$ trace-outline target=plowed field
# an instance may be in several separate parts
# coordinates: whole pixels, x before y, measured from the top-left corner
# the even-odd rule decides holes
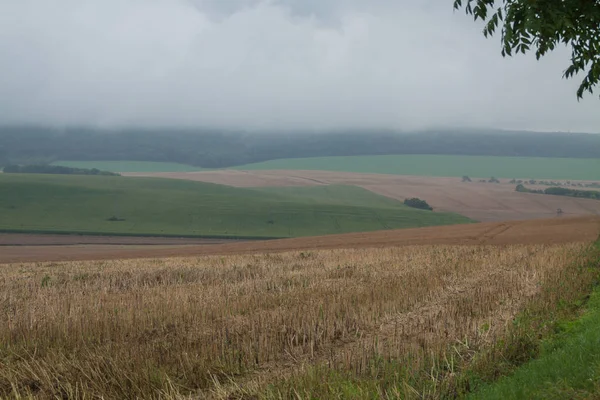
[[[219,255],[297,251],[324,249],[379,247],[440,244],[455,245],[470,245],[555,244],[577,242],[590,242],[597,238],[600,233],[600,217],[557,217],[549,219],[487,223],[384,231],[292,239],[219,244],[168,246],[119,246],[97,245],[61,246],[0,246],[0,263],[51,261],[117,259],[177,257],[208,255]]]

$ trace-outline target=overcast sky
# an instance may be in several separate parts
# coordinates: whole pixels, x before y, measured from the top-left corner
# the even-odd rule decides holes
[[[81,124],[106,127],[129,125],[219,126],[252,129],[327,129],[344,127],[410,129],[443,126],[479,126],[520,129],[600,132],[600,99],[593,95],[578,103],[574,94],[579,81],[560,78],[569,61],[566,48],[539,62],[533,55],[502,59],[499,38],[485,39],[481,34],[481,24],[452,9],[452,0],[124,0],[0,0],[0,124],[15,123]]]

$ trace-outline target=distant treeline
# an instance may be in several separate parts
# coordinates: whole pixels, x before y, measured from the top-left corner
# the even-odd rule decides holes
[[[587,182],[589,183],[580,182],[564,181],[566,182],[554,181],[540,180],[538,181],[534,179],[526,180],[520,180],[512,179],[509,183],[515,184],[515,183],[521,186],[525,183],[528,183],[532,185],[555,186],[566,186],[577,187],[596,188],[600,188],[600,183],[596,182]]]
[[[61,129],[22,127],[0,127],[0,165],[13,164],[44,164],[59,160],[75,160],[82,161],[113,160],[174,162],[209,168],[219,168],[283,158],[296,158],[330,156],[417,154],[550,157],[589,158],[600,158],[600,135],[582,134],[519,132],[492,130],[448,130],[401,133],[388,131],[357,130],[314,133],[301,132],[269,133],[250,133],[205,129],[131,129],[115,131],[107,131],[79,128]]]
[[[516,186],[516,191],[520,192],[563,196],[573,197],[580,198],[586,198],[600,200],[600,191],[588,190],[583,190],[573,189],[561,187],[550,187],[543,190],[539,189],[530,189],[521,184]]]
[[[92,175],[115,176],[120,176],[120,174],[112,172],[98,170],[98,169],[73,168],[69,167],[48,165],[8,165],[3,168],[3,173],[19,173],[42,174],[54,174],[77,175]]]

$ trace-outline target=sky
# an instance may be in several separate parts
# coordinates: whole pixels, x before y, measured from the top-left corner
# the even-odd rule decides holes
[[[575,93],[579,80],[562,80],[562,73],[570,60],[566,47],[539,61],[532,55],[503,58],[500,54],[500,38],[484,39],[481,24],[461,12],[453,12],[452,0],[83,0],[0,0],[0,124],[45,124],[55,126],[84,125],[95,127],[154,126],[219,127],[249,130],[319,130],[353,128],[410,130],[443,127],[463,127],[600,132],[600,98],[590,95],[578,103]]]

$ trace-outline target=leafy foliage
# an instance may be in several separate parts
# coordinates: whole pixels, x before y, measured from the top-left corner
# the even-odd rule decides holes
[[[600,83],[600,0],[502,0],[498,2],[494,0],[454,0],[454,8],[458,10],[464,7],[467,14],[472,15],[475,20],[481,20],[486,23],[482,33],[487,37],[494,35],[500,26],[501,30],[502,56],[511,56],[518,53],[524,54],[533,50],[538,60],[561,44],[571,47],[571,65],[564,71],[563,78],[570,78],[581,72],[585,74],[577,91],[577,98],[581,99],[585,92],[593,93],[594,87]]]
[[[433,210],[433,208],[425,201],[421,199],[417,198],[409,198],[411,199],[406,199],[404,200],[404,204],[410,207],[419,209],[428,210]]]

